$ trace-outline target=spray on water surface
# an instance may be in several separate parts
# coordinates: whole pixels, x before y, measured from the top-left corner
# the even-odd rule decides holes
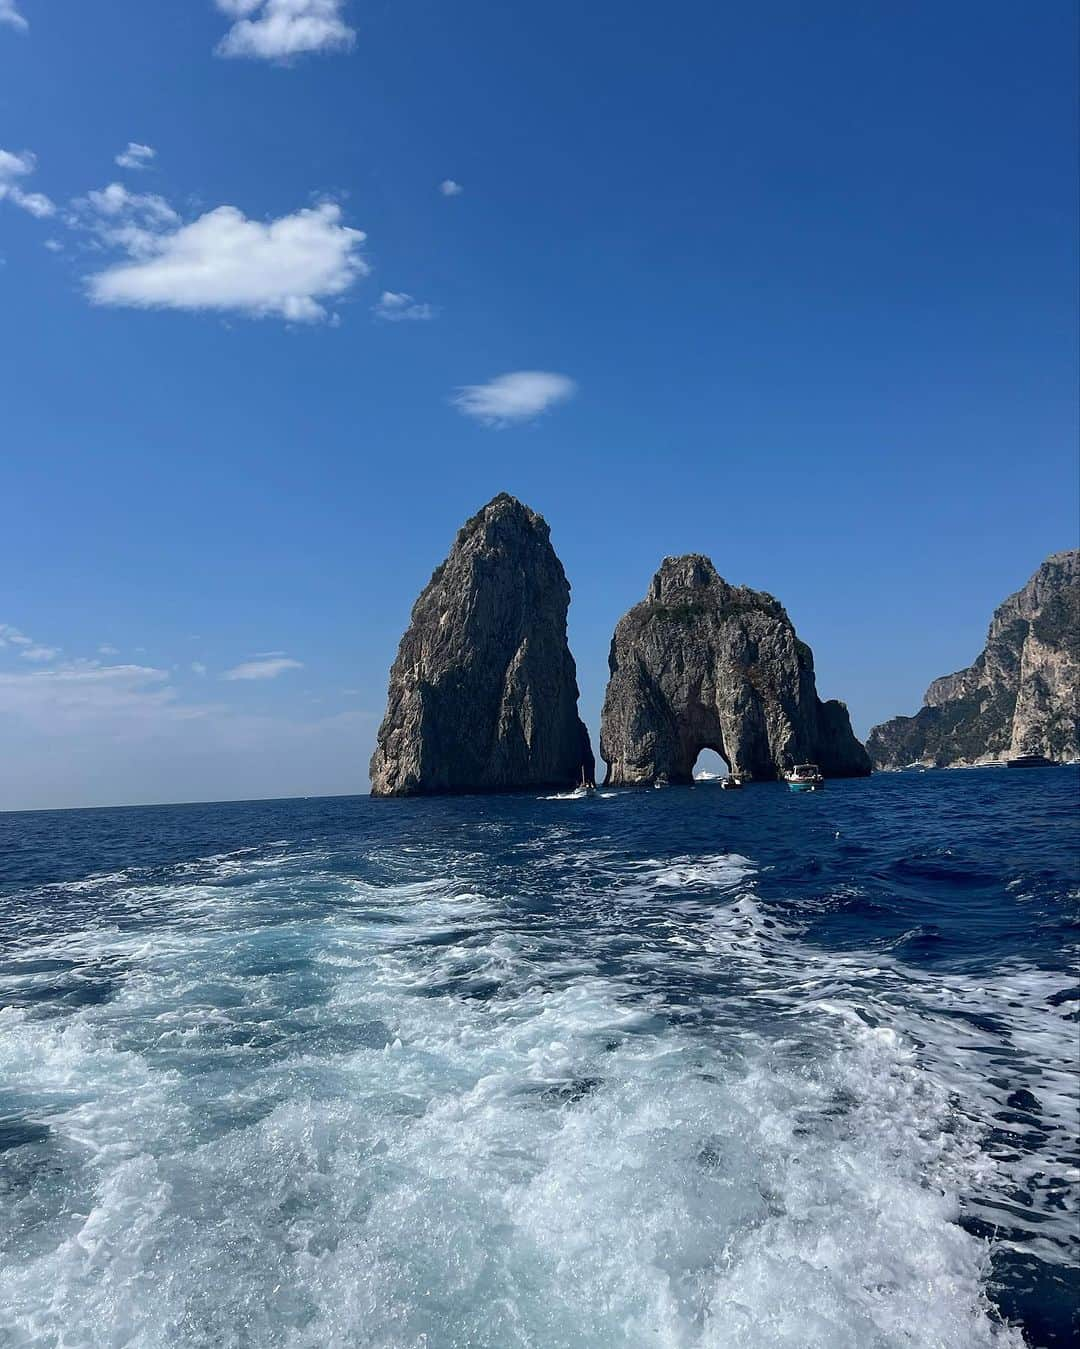
[[[373,802],[359,798],[0,816],[0,1344],[6,1346],[712,1346],[1064,1346],[1075,1329],[1077,986],[1069,961],[1078,911],[1072,771],[1016,776],[990,770],[837,783],[809,798],[769,787],[724,794],[714,786],[578,797]]]

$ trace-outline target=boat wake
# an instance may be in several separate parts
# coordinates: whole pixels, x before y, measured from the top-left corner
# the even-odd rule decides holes
[[[1062,978],[1011,960],[989,977],[919,970],[885,950],[822,948],[794,904],[785,912],[761,893],[766,866],[744,851],[632,854],[623,837],[536,812],[523,827],[497,814],[478,822],[499,848],[438,828],[356,848],[309,841],[215,854],[164,870],[92,877],[53,914],[11,942],[0,966],[0,1341],[10,1344],[344,1346],[821,1346],[1023,1346],[1024,1336],[997,1311],[1001,1258],[1062,1268],[1075,1253],[1073,1007]],[[835,906],[858,904],[859,895],[836,889]]]

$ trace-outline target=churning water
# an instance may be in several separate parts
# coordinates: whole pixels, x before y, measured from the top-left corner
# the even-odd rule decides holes
[[[885,1347],[1066,1345],[1076,1331],[1078,990],[1069,957],[1079,911],[1074,770],[886,775],[799,797],[769,785],[725,794],[712,785],[574,799],[518,797],[397,802],[356,798],[0,816],[0,1346],[426,1347],[430,1349],[607,1346]]]

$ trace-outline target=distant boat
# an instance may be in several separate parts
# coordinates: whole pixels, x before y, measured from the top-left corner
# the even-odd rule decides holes
[[[824,778],[816,764],[805,763],[795,765],[788,773],[784,774],[784,780],[788,785],[790,790],[798,792],[820,790],[824,784]]]
[[[722,789],[729,790],[743,787],[742,779],[735,775],[729,775],[722,779],[720,784]]]
[[[1005,765],[1009,768],[1030,768],[1051,767],[1058,766],[1055,762],[1041,755],[1035,754],[1026,754],[1009,759]]]

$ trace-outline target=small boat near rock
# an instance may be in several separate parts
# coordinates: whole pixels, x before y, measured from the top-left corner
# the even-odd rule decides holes
[[[1052,767],[1057,766],[1054,761],[1042,755],[1036,754],[1025,754],[1008,759],[1005,765],[1009,768],[1029,768]]]
[[[730,774],[721,780],[720,786],[724,790],[740,789],[743,785],[743,781],[738,775]]]
[[[824,784],[824,777],[815,763],[795,764],[790,771],[784,774],[784,780],[791,791],[800,792],[820,790]]]

